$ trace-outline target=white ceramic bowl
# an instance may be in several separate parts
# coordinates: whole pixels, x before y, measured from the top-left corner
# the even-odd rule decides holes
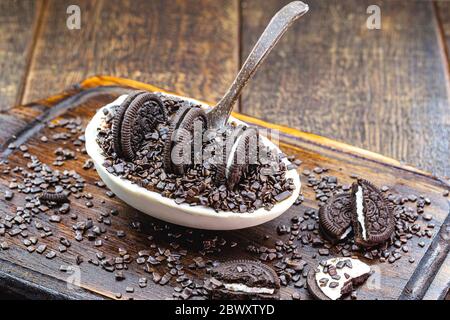
[[[127,95],[122,95],[113,102],[98,110],[87,126],[85,134],[87,152],[92,159],[98,174],[111,191],[115,193],[119,198],[131,206],[153,217],[172,223],[189,227],[196,228],[214,230],[227,230],[240,229],[255,226],[271,220],[279,216],[287,210],[295,201],[299,195],[301,184],[298,174],[295,169],[287,171],[286,178],[291,178],[295,185],[295,189],[290,197],[278,203],[269,211],[262,208],[258,209],[251,213],[217,212],[210,208],[202,206],[191,206],[187,204],[176,204],[174,200],[164,197],[160,194],[141,187],[129,181],[109,173],[103,165],[105,159],[96,140],[98,130],[104,123],[102,109],[118,105],[125,99]],[[195,100],[169,94],[163,93],[164,95],[188,100],[207,109],[211,107],[201,102]],[[278,149],[275,145],[266,138],[262,137],[264,144]],[[232,117],[229,121],[234,121],[238,123],[244,123]],[[289,163],[288,159],[284,159],[285,163]]]

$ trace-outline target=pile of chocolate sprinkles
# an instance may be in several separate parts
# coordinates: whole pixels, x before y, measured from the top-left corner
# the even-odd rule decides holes
[[[109,173],[114,174],[164,196],[175,200],[177,204],[186,203],[192,206],[199,205],[210,207],[218,211],[229,211],[243,213],[251,213],[260,208],[270,210],[276,203],[284,200],[290,196],[295,188],[292,179],[286,177],[286,171],[295,167],[294,165],[288,167],[283,160],[286,156],[282,153],[274,154],[268,149],[269,161],[263,164],[259,163],[250,165],[250,170],[241,178],[237,188],[230,190],[225,183],[217,184],[215,178],[218,170],[216,165],[210,163],[207,158],[202,164],[195,164],[186,171],[184,175],[173,174],[165,172],[163,154],[164,144],[168,135],[168,126],[163,123],[159,123],[154,130],[148,130],[136,148],[133,160],[126,161],[114,152],[113,122],[120,106],[117,106],[110,111],[104,109],[104,125],[98,132],[97,141],[103,151],[106,160],[103,164]],[[166,108],[169,119],[182,107],[199,107],[186,101],[159,95]],[[227,134],[231,126],[214,134]],[[212,147],[207,140],[203,145],[204,150]],[[210,136],[210,141],[215,137]]]

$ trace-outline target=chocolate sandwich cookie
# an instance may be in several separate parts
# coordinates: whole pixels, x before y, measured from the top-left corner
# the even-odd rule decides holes
[[[227,164],[227,160],[229,155],[232,151],[235,144],[238,139],[242,134],[246,128],[243,126],[238,126],[228,130],[230,130],[224,140],[223,144],[216,146],[217,150],[215,151],[221,154],[219,161],[216,165],[216,172],[215,181],[217,185],[226,184]]]
[[[138,150],[145,138],[146,134],[155,129],[159,123],[165,123],[167,120],[167,114],[164,104],[157,95],[150,93],[143,93],[134,97],[134,98],[126,109],[123,118],[121,126],[120,140],[122,155],[125,159],[129,160],[133,159],[137,150]]]
[[[329,198],[325,205],[320,208],[319,213],[319,225],[321,231],[326,238],[333,242],[337,242],[343,240],[351,233],[352,227],[352,199],[351,201],[352,194],[348,192],[337,194]]]
[[[212,277],[206,281],[206,287],[212,299],[235,299],[239,300],[248,299],[279,299],[279,294],[280,284],[278,276],[274,270],[258,261],[248,260],[237,260],[223,263],[213,269],[211,273]]]
[[[226,180],[227,187],[232,190],[237,186],[239,182],[249,169],[250,165],[256,163],[258,159],[259,145],[259,136],[258,132],[255,128],[247,127],[245,128],[239,129],[238,135],[231,137],[234,139],[234,143],[229,151],[226,155],[224,162],[218,166],[216,180],[219,184]]]
[[[382,244],[391,238],[395,229],[395,222],[393,210],[393,206],[379,189],[367,180],[359,179],[352,185],[352,223],[355,236],[355,243],[365,247],[370,247]]]
[[[359,286],[365,282],[372,272],[369,266],[357,259],[339,257],[341,258],[334,258],[320,262],[317,267],[309,270],[307,277],[307,287],[309,291],[316,299],[325,300],[335,300],[340,299],[351,293],[355,287]]]
[[[182,106],[176,113],[171,122],[167,138],[164,144],[164,170],[169,173],[184,174],[187,168],[192,165],[197,155],[194,152],[194,148],[193,143],[195,139],[203,139],[203,133],[208,127],[207,119],[204,111],[200,107]],[[195,132],[198,123],[201,126],[202,132]],[[200,134],[200,137],[196,137],[195,134]]]
[[[132,101],[139,95],[145,93],[145,91],[137,91],[130,94],[122,103],[119,107],[117,107],[115,112],[114,117],[112,124],[113,148],[117,156],[122,157],[121,138],[121,128],[123,119],[126,111]]]
[[[258,159],[253,156],[258,155],[259,138],[258,131],[254,128],[247,128],[241,136],[241,138],[237,141],[236,150],[233,156],[232,154],[233,160],[230,165],[227,165],[227,185],[230,190],[233,190],[248,171],[253,159]]]

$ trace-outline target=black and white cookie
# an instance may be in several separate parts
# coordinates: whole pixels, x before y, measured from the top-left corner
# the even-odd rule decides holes
[[[194,141],[201,141],[203,133],[208,127],[205,111],[199,107],[194,107],[187,105],[180,108],[171,120],[167,139],[164,144],[164,168],[167,173],[184,174],[187,169],[192,166],[198,156],[198,150],[195,152]],[[195,136],[199,134],[201,137]]]
[[[259,150],[259,135],[257,129],[250,127],[243,127],[241,126],[234,129],[223,145],[223,161],[217,167],[217,171],[216,180],[217,184],[221,184],[226,183],[227,187],[231,190],[235,189],[240,181],[249,169],[251,163],[256,163]]]
[[[371,274],[372,272],[369,266],[357,259],[340,257],[338,258],[334,258],[320,262],[316,268],[310,270],[307,277],[307,286],[309,291],[316,299],[325,300],[337,300],[351,293],[355,287],[364,283]]]
[[[366,180],[359,179],[352,186],[353,201],[352,208],[352,223],[355,236],[355,243],[365,247],[370,247],[382,244],[389,240],[392,236],[395,229],[395,220],[392,205],[380,190],[371,183]]]
[[[212,299],[279,299],[279,292],[280,284],[278,276],[274,270],[258,261],[248,260],[236,260],[223,263],[212,270],[212,277],[206,281],[205,286],[209,293]]]
[[[320,208],[319,213],[319,224],[322,234],[328,239],[333,242],[337,242],[345,239],[352,232],[352,220],[351,216],[352,210],[352,193],[339,193],[329,198],[325,205]]]

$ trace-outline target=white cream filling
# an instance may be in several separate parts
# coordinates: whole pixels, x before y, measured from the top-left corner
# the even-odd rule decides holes
[[[250,287],[243,284],[237,283],[233,283],[229,284],[223,283],[224,287],[229,290],[233,291],[249,293],[257,293],[272,294],[274,293],[274,289],[270,288],[258,287]]]
[[[348,236],[352,229],[351,227],[348,227],[340,238],[340,240],[342,240],[346,238]]]
[[[365,225],[364,211],[363,198],[363,191],[361,186],[358,186],[358,189],[356,193],[356,201],[357,219],[358,221],[361,226],[362,230],[362,236],[365,241],[367,238],[366,230]]]
[[[346,260],[350,260],[352,264],[352,269],[346,266],[341,269],[336,269],[337,273],[340,277],[340,280],[335,280],[327,273],[323,272],[324,267],[320,264],[318,268],[320,270],[315,275],[316,282],[318,286],[326,296],[332,300],[338,300],[341,296],[341,291],[345,283],[350,280],[361,276],[370,272],[370,267],[366,264],[356,259],[340,257],[341,258],[334,258],[327,260],[327,265],[331,265],[335,266],[340,261]],[[322,287],[320,285],[320,280],[324,278],[328,279],[326,286]],[[338,282],[338,286],[334,288],[330,288],[329,285],[332,281]],[[351,277],[347,279],[344,274],[347,274]]]

